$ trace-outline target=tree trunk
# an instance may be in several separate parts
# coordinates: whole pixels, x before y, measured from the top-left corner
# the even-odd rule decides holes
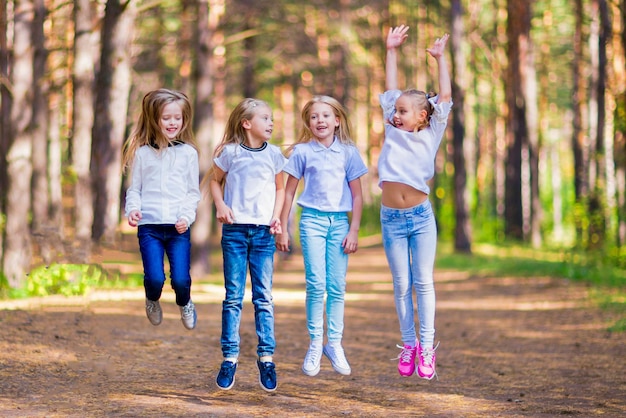
[[[471,227],[467,199],[467,172],[464,145],[465,139],[465,85],[464,78],[466,74],[465,69],[465,61],[461,41],[464,37],[464,32],[462,20],[463,13],[460,0],[452,0],[451,10],[452,14],[452,26],[450,42],[450,50],[453,58],[452,63],[452,72],[453,86],[452,90],[454,107],[452,114],[453,145],[454,185],[455,217],[455,250],[464,253],[471,253]]]
[[[120,217],[121,171],[121,151],[125,136],[129,93],[131,85],[131,73],[130,50],[134,21],[134,1],[107,0],[101,38],[102,49],[99,70],[96,83],[96,97],[95,114],[91,160],[91,172],[94,194],[94,219],[91,237],[96,241],[112,244],[116,241],[116,232]]]
[[[196,67],[194,69],[193,83],[196,93],[195,97],[194,130],[199,147],[202,151],[199,162],[200,174],[201,179],[211,166],[212,153],[215,142],[214,134],[212,130],[213,120],[213,106],[212,101],[213,83],[212,43],[211,38],[219,20],[219,16],[209,15],[217,11],[213,8],[209,8],[209,0],[202,0],[197,2],[197,23],[194,46]],[[210,272],[210,241],[212,225],[212,212],[210,199],[203,199],[198,206],[196,220],[193,226],[191,239],[192,243],[191,273],[194,277],[206,275]],[[208,196],[208,190],[202,190],[204,196]]]
[[[33,129],[32,133],[33,149],[36,150],[32,155],[33,173],[31,193],[33,210],[32,223],[33,237],[37,242],[43,262],[48,265],[52,262],[55,254],[54,238],[55,234],[50,222],[50,200],[48,182],[48,134],[49,112],[48,100],[50,81],[46,74],[50,74],[47,68],[48,52],[45,45],[44,24],[48,13],[43,0],[35,0],[35,19],[33,27],[34,64],[33,97]]]
[[[11,111],[11,141],[7,155],[7,165],[6,224],[4,249],[3,270],[11,288],[20,288],[24,285],[30,266],[32,257],[29,218],[31,208],[32,148],[32,120],[33,98],[32,94],[34,54],[32,46],[32,32],[34,16],[34,5],[32,1],[14,1],[14,47],[12,71],[12,92],[13,99]]]
[[[79,252],[77,262],[85,263],[90,259],[91,237],[94,214],[92,186],[90,171],[92,140],[92,130],[94,126],[94,57],[93,50],[95,46],[93,27],[93,14],[91,6],[91,0],[74,0],[74,14],[73,18],[75,27],[74,40],[73,85],[73,123],[71,155],[73,169],[76,176],[76,182],[74,192],[74,235],[79,247],[84,250]]]
[[[7,183],[7,170],[6,157],[10,142],[11,102],[11,97],[6,80],[9,80],[9,75],[8,68],[9,58],[7,36],[8,23],[7,14],[7,0],[0,0],[0,215],[4,214],[5,210]],[[0,274],[2,271],[2,264],[4,249],[4,221],[0,216]]]
[[[524,224],[522,178],[522,171],[523,165],[522,152],[528,150],[528,128],[526,120],[527,107],[525,90],[526,74],[525,62],[530,40],[530,3],[526,0],[508,0],[507,6],[509,19],[507,24],[508,48],[508,61],[506,95],[508,108],[507,129],[506,135],[507,143],[506,175],[505,186],[505,233],[507,237],[520,240],[524,239]]]

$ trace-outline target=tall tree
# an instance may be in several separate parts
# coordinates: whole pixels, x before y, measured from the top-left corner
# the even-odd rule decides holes
[[[195,102],[194,130],[199,147],[202,151],[199,165],[201,178],[210,169],[212,153],[214,145],[214,134],[212,127],[214,118],[213,111],[213,71],[214,65],[212,51],[213,42],[212,37],[216,29],[223,11],[213,0],[199,0],[197,4],[197,20],[195,32],[195,65],[193,75],[193,84],[195,88]],[[212,225],[212,214],[211,205],[207,200],[202,200],[198,206],[196,221],[192,231],[192,258],[191,271],[193,276],[201,276],[210,272],[210,241]]]
[[[23,286],[32,260],[31,237],[29,218],[31,206],[32,150],[32,121],[33,97],[32,93],[34,60],[33,41],[34,2],[30,0],[16,0],[14,4],[14,17],[13,58],[11,68],[12,104],[10,126],[10,143],[7,154],[6,224],[4,248],[3,270],[11,288],[19,288]]]
[[[455,231],[454,237],[455,251],[471,253],[471,228],[467,198],[467,172],[464,145],[465,139],[465,86],[466,66],[461,41],[464,37],[464,32],[462,20],[463,13],[460,0],[452,0],[451,9],[452,27],[450,41],[452,60],[452,87],[453,102],[455,106],[452,116],[453,146],[454,184],[455,218]]]
[[[94,217],[92,236],[94,240],[112,243],[116,241],[116,233],[120,215],[121,171],[121,151],[125,136],[129,93],[131,86],[131,64],[130,59],[131,43],[134,26],[135,10],[134,1],[107,0],[101,38],[101,54],[99,70],[96,80],[96,99],[95,112],[98,116],[94,121],[91,158],[91,171],[94,194]]]
[[[7,34],[8,26],[7,11],[7,0],[0,0],[0,275],[2,271],[2,265],[4,242],[3,243],[4,229],[4,217],[6,197],[5,191],[7,190],[7,166],[5,157],[9,146],[10,130],[10,107],[9,74],[8,70],[9,56]]]
[[[92,139],[92,130],[94,126],[94,90],[95,64],[93,51],[96,46],[94,39],[92,0],[74,0],[73,16],[74,26],[74,54],[72,74],[73,78],[73,118],[71,157],[72,168],[76,176],[76,182],[74,192],[74,224],[75,238],[83,250],[78,255],[78,261],[86,262],[90,255],[92,228],[94,217],[92,185],[90,170]]]
[[[528,74],[524,73],[527,68],[525,64],[529,50],[530,42],[531,2],[527,0],[508,0],[507,4],[508,20],[507,26],[508,48],[508,60],[506,97],[508,112],[506,137],[507,141],[506,175],[505,184],[505,234],[510,238],[522,240],[525,236],[524,223],[522,170],[528,170],[524,165],[528,157],[528,127],[526,117],[527,108],[526,85]]]

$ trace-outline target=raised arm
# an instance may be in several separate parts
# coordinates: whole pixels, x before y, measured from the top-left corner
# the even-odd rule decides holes
[[[398,89],[398,67],[397,63],[398,57],[398,49],[405,41],[408,37],[407,33],[410,27],[403,25],[394,28],[390,28],[386,41],[386,46],[387,50],[386,55],[386,90],[391,90]]]
[[[436,59],[438,66],[439,89],[438,96],[438,102],[449,102],[451,99],[452,90],[451,85],[451,81],[448,67],[444,52],[449,35],[445,34],[436,40],[431,48],[427,49],[427,51],[432,57]]]

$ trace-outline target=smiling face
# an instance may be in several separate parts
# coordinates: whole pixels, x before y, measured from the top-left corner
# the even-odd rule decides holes
[[[159,121],[159,125],[163,134],[171,141],[176,139],[183,126],[183,112],[181,106],[178,102],[172,102],[164,106]]]
[[[419,126],[423,126],[427,117],[427,112],[425,109],[419,110],[409,95],[402,95],[396,100],[395,109],[395,113],[392,121],[395,127],[405,131],[412,132],[416,130]]]
[[[317,102],[311,106],[310,112],[308,120],[309,128],[318,141],[329,144],[334,139],[335,131],[339,125],[339,117],[335,115],[334,110],[331,106],[325,103]]]

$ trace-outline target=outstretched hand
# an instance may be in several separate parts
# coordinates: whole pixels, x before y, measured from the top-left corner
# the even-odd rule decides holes
[[[392,49],[397,48],[405,42],[408,37],[408,33],[409,27],[405,25],[401,25],[397,27],[390,28],[389,33],[387,37],[386,46],[387,49]]]
[[[443,56],[444,50],[449,37],[449,34],[444,34],[442,37],[437,39],[434,43],[432,47],[427,49],[427,51],[432,57],[437,58]]]

